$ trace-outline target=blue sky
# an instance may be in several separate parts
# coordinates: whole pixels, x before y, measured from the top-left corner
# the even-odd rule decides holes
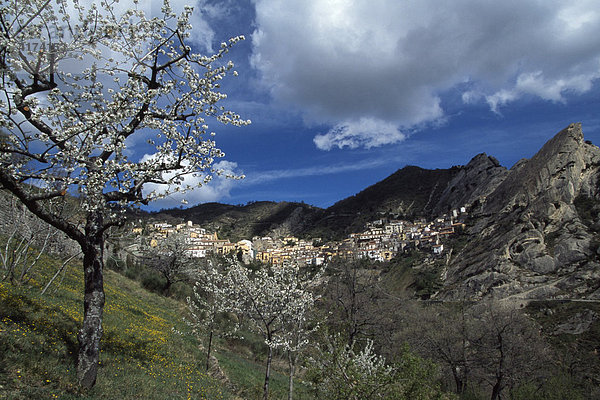
[[[260,200],[301,201],[325,208],[379,181],[408,164],[429,168],[444,168],[465,164],[481,151],[494,156],[508,168],[520,159],[530,157],[551,137],[572,122],[582,122],[585,137],[600,145],[600,9],[597,0],[544,0],[456,0],[451,2],[380,0],[202,0],[195,5],[195,20],[199,27],[194,36],[198,46],[217,46],[231,36],[246,35],[246,40],[229,52],[240,76],[226,79],[222,89],[230,96],[225,105],[253,121],[250,127],[214,126],[217,144],[227,154],[220,166],[246,176],[242,182],[217,178],[207,186],[187,195],[189,205],[210,201],[237,204]],[[177,200],[157,203],[154,208],[178,206]]]

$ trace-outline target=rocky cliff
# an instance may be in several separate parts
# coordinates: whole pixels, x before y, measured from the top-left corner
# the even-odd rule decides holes
[[[508,173],[507,169],[501,165],[494,157],[481,153],[474,157],[466,166],[458,167],[458,171],[443,191],[431,213],[434,217],[446,213],[450,210],[458,208],[466,205],[475,205],[479,204],[502,183]]]
[[[452,298],[465,296],[538,299],[543,298],[600,298],[600,235],[599,201],[600,149],[584,140],[580,124],[572,124],[546,143],[533,158],[519,161],[510,171],[501,172],[497,166],[490,167],[491,179],[479,192],[466,193],[468,187],[458,195],[454,195],[457,201],[479,199],[480,203],[473,209],[474,217],[468,231],[469,239],[468,245],[453,254],[445,272],[445,289],[439,297]],[[452,204],[452,192],[447,197]],[[469,175],[466,169],[463,178]]]

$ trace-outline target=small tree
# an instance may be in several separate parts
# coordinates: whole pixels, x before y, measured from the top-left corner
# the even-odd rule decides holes
[[[194,259],[185,252],[189,246],[186,242],[186,236],[179,234],[173,234],[158,241],[155,247],[146,242],[141,248],[142,260],[145,266],[161,274],[165,281],[162,293],[169,296],[171,287],[174,283],[186,281],[193,277],[197,265]]]
[[[240,312],[235,297],[231,295],[231,290],[227,286],[227,277],[225,272],[218,269],[214,260],[208,260],[204,268],[199,268],[197,274],[199,279],[193,289],[193,296],[186,299],[190,317],[184,319],[194,335],[205,338],[205,347],[207,352],[206,363],[207,372],[210,367],[211,352],[213,347],[213,340],[215,336],[229,336],[235,333],[239,327],[238,323],[230,318],[231,313]]]
[[[72,248],[77,245],[61,232],[29,212],[26,207],[10,194],[5,195],[0,192],[0,208],[2,212],[0,216],[0,233],[3,237],[0,247],[0,280],[8,281],[18,285],[28,282],[32,277],[35,267],[43,253],[51,253],[58,258],[66,260],[53,277],[45,286],[48,287],[59,273],[63,270],[66,263],[80,254]],[[59,198],[51,204],[54,210],[66,217],[67,213],[64,198]]]
[[[402,350],[397,363],[387,363],[385,358],[375,353],[372,340],[368,340],[361,350],[356,342],[349,346],[340,334],[333,336],[326,336],[318,347],[308,375],[318,399],[339,400],[386,399],[449,399],[453,397],[443,393],[439,386],[436,366],[432,363],[416,356],[410,352],[406,346]]]
[[[506,389],[510,390],[520,384],[534,381],[547,373],[550,362],[548,355],[548,349],[541,336],[539,327],[518,309],[510,305],[490,301],[477,305],[471,309],[471,317],[474,325],[469,335],[471,344],[476,353],[474,365],[474,374],[491,389],[490,400],[502,399],[502,394]]]
[[[289,379],[288,390],[288,400],[292,400],[294,391],[294,380],[296,368],[300,355],[312,342],[313,337],[320,325],[312,313],[314,310],[315,302],[321,297],[315,294],[322,281],[323,270],[311,271],[306,268],[303,269],[296,266],[287,266],[284,268],[290,268],[294,284],[290,285],[289,288],[294,288],[306,294],[302,301],[297,302],[294,313],[286,316],[281,334],[277,336],[276,343],[277,347],[283,348],[287,354]]]
[[[269,392],[269,383],[273,350],[277,348],[283,348],[292,352],[298,351],[304,346],[307,339],[301,333],[298,337],[294,333],[293,329],[307,329],[305,323],[308,310],[313,306],[315,298],[308,285],[302,283],[300,267],[296,265],[286,265],[252,271],[239,264],[234,264],[229,270],[227,275],[230,298],[235,299],[238,309],[250,320],[251,328],[262,336],[268,349],[267,354],[265,377],[263,388],[263,399],[267,400]],[[291,372],[290,389],[293,392],[293,367]]]
[[[491,400],[499,399],[504,392],[525,383],[538,381],[548,372],[550,363],[547,347],[536,324],[519,310],[501,302],[482,301],[474,304],[462,302],[457,305],[444,304],[439,306],[433,305],[412,309],[412,317],[407,318],[405,332],[399,337],[399,341],[408,340],[418,351],[442,365],[452,375],[457,393],[475,392],[477,388],[489,391]]]
[[[2,245],[0,247],[0,280],[7,280],[14,284],[22,284],[30,279],[30,273],[43,253],[50,245],[58,231],[29,213],[25,207],[11,198],[7,210],[4,223],[1,228],[0,233],[4,236]]]
[[[438,306],[434,305],[423,306],[419,305],[409,306],[407,301],[404,312],[407,316],[404,321],[403,332],[400,336],[399,341],[407,340],[414,348],[425,356],[434,360],[452,376],[456,393],[462,395],[468,388],[474,366],[474,350],[470,341],[470,333],[473,327],[471,316],[468,311],[466,302],[460,302],[456,311],[453,306],[445,305]]]
[[[378,308],[384,304],[381,291],[377,287],[378,274],[376,270],[369,267],[369,260],[361,259],[335,258],[328,264],[327,269],[330,276],[323,298],[326,310],[330,312],[329,323],[338,331],[344,331],[349,347],[361,337],[367,337],[372,335],[374,331],[380,331],[387,313]]]
[[[105,297],[103,286],[103,253],[106,230],[124,221],[119,209],[136,204],[144,204],[177,191],[191,189],[191,185],[184,185],[184,177],[191,176],[202,185],[221,172],[213,166],[214,160],[224,155],[217,147],[208,128],[209,118],[236,125],[248,124],[236,114],[216,104],[227,96],[218,91],[219,83],[233,68],[233,64],[220,61],[232,45],[244,38],[238,37],[222,44],[217,54],[207,56],[195,53],[189,43],[191,6],[177,16],[165,0],[159,17],[148,18],[135,1],[133,8],[120,12],[110,0],[86,9],[78,2],[39,0],[3,2],[0,11],[0,72],[2,83],[0,106],[0,127],[7,133],[0,141],[0,184],[15,195],[33,214],[65,233],[80,245],[83,255],[84,285],[84,310],[83,325],[78,333],[79,349],[77,372],[80,385],[89,389],[96,383]],[[65,218],[48,206],[49,201],[64,196],[68,191],[80,196],[80,215],[76,218]],[[134,155],[130,147],[135,143],[146,143],[146,156]]]

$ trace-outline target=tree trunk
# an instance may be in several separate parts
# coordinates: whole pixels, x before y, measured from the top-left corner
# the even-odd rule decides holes
[[[288,350],[289,375],[289,385],[288,396],[288,400],[292,400],[293,398],[294,377],[295,369],[295,360],[293,356],[291,351]]]
[[[499,362],[496,374],[496,381],[493,387],[491,396],[491,400],[497,400],[499,396],[502,389],[504,370],[505,357],[504,350],[504,344],[503,339],[502,332],[498,332],[497,335],[498,346],[499,356]]]
[[[451,368],[454,380],[456,387],[456,393],[460,395],[464,394],[466,392],[468,380],[469,373],[469,369],[467,365],[467,362],[464,356],[462,362],[454,363],[451,364]],[[465,344],[462,348],[464,349]]]
[[[466,390],[466,380],[461,376],[461,372],[457,370],[459,369],[457,368],[461,368],[456,366],[452,368],[453,376],[455,381],[456,389],[456,393],[459,394],[463,394]]]
[[[501,378],[498,378],[496,382],[493,387],[491,396],[491,400],[497,400],[499,396],[501,389]]]
[[[213,335],[213,330],[211,330],[209,336],[208,347],[207,352],[206,367],[206,371],[210,370],[209,369],[209,363],[211,352],[212,343]]]
[[[103,286],[103,252],[104,242],[102,226],[102,216],[99,211],[88,215],[85,230],[85,243],[82,247],[84,256],[83,260],[84,274],[84,308],[83,325],[78,334],[79,350],[77,372],[79,383],[82,387],[88,389],[94,386],[99,366],[100,344],[102,333],[102,319],[105,296]]]
[[[166,282],[163,288],[163,295],[167,298],[170,294],[172,283],[172,281],[168,278],[166,278]]]
[[[268,348],[268,353],[264,384],[263,391],[263,400],[268,400],[269,385],[270,371],[271,364],[272,358],[272,349],[269,345]]]

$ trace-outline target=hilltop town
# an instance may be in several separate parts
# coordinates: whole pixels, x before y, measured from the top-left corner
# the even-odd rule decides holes
[[[398,219],[383,218],[368,223],[365,231],[351,234],[341,241],[323,242],[321,238],[303,239],[292,236],[275,238],[270,236],[256,236],[251,239],[244,239],[233,243],[224,238],[220,239],[215,232],[210,232],[190,221],[174,225],[166,222],[153,223],[144,229],[138,226],[133,228],[133,234],[147,236],[150,247],[156,247],[165,239],[174,235],[182,237],[185,243],[185,254],[194,258],[203,258],[210,254],[226,255],[235,254],[246,264],[254,260],[275,265],[291,261],[304,265],[321,265],[332,258],[336,257],[368,259],[381,262],[391,260],[396,254],[413,249],[419,249],[437,255],[443,254],[445,239],[464,228],[464,220],[467,215],[466,207],[462,207],[431,221],[421,219],[411,222]]]

